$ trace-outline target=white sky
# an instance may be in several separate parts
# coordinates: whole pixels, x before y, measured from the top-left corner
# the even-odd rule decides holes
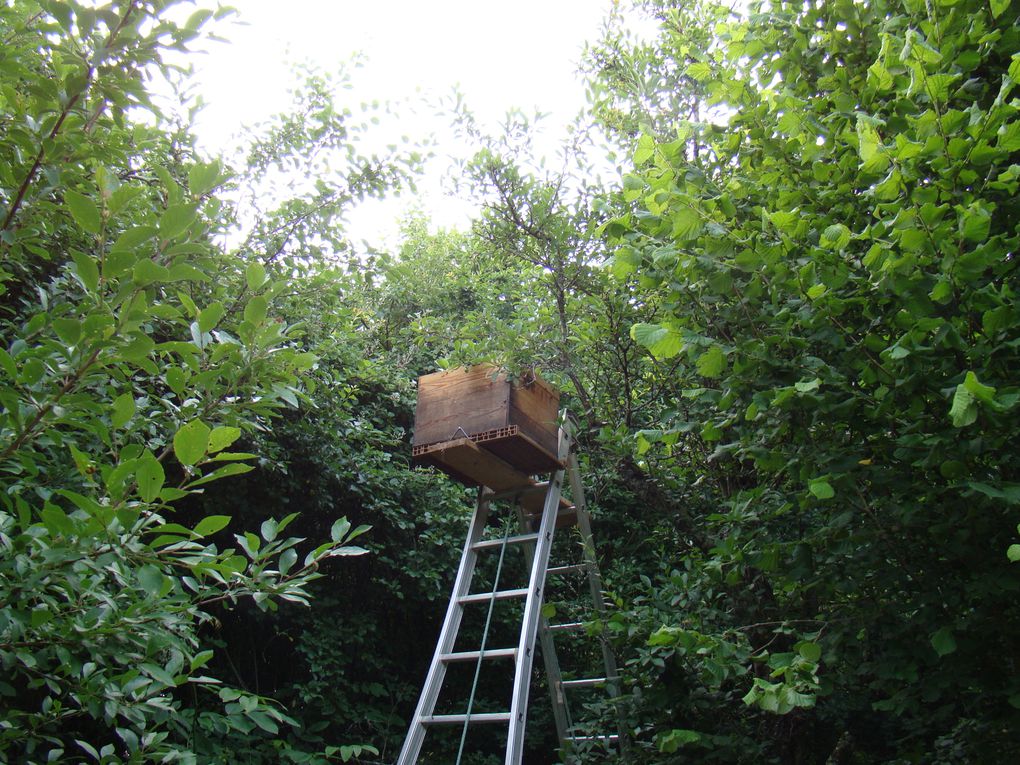
[[[196,126],[201,144],[214,151],[230,146],[241,125],[251,125],[286,107],[292,62],[308,60],[330,71],[360,50],[368,56],[367,64],[355,73],[352,102],[446,96],[458,85],[474,115],[493,130],[509,108],[548,113],[544,132],[548,145],[539,149],[551,157],[563,128],[584,105],[584,85],[576,72],[584,41],[596,39],[611,0],[365,0],[234,0],[244,26],[232,25],[221,29],[230,45],[209,44],[207,55],[194,57],[199,91],[208,103]],[[417,203],[438,226],[466,226],[473,208],[467,200],[444,200],[438,181],[449,165],[448,156],[459,152],[442,123],[423,112],[420,124],[400,126],[413,137],[438,131],[437,157],[422,183],[417,201],[407,198],[381,205],[372,203],[351,215],[353,237],[375,244],[392,243],[398,217]]]

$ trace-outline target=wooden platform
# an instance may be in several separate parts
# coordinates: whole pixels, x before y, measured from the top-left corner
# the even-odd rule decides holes
[[[462,483],[471,486],[484,486],[494,493],[505,494],[520,490],[520,501],[526,515],[536,517],[540,515],[544,506],[545,492],[532,490],[538,484],[531,476],[520,471],[471,438],[461,438],[415,449],[415,464],[433,466]],[[561,498],[558,526],[571,525],[576,517],[570,512],[572,505],[568,500]],[[553,469],[560,469],[558,461]]]

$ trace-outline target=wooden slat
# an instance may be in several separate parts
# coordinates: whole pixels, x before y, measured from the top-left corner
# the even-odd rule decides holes
[[[413,446],[453,440],[459,435],[470,435],[504,427],[508,424],[510,393],[510,384],[503,375],[493,379],[494,368],[486,365],[455,369],[419,377]]]
[[[481,448],[469,438],[462,438],[442,443],[428,449],[416,458],[419,463],[432,464],[459,480],[475,485],[485,486],[497,492],[527,487],[534,483],[529,476],[519,471],[498,457]]]

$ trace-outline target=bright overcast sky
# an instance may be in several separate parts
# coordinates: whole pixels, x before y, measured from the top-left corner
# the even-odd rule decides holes
[[[596,39],[611,0],[375,0],[235,0],[244,26],[233,25],[222,30],[230,45],[209,45],[209,53],[196,61],[198,87],[208,104],[197,126],[201,143],[208,147],[226,147],[241,124],[253,124],[284,108],[292,81],[290,63],[308,60],[325,70],[334,69],[360,50],[368,56],[367,64],[355,74],[353,102],[446,96],[457,85],[476,116],[494,129],[509,108],[549,113],[545,128],[551,154],[560,131],[584,105],[584,87],[576,70],[585,41]],[[439,226],[464,226],[471,206],[443,199],[437,181],[446,167],[445,156],[458,151],[439,134],[438,159],[423,184],[419,204]],[[394,220],[414,203],[405,200],[371,208],[351,216],[354,236],[377,244],[393,237]],[[401,126],[412,137],[441,129],[423,117],[423,125]]]

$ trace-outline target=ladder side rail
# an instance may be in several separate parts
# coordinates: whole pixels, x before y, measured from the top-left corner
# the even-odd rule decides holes
[[[542,604],[546,570],[548,566],[559,508],[560,498],[565,471],[561,469],[555,473],[547,491],[529,579],[529,592],[523,615],[511,703],[505,765],[518,765],[522,762],[524,733],[526,719],[535,641]],[[569,423],[565,422],[559,433],[558,453],[561,461],[565,461],[570,452],[572,438]]]
[[[426,732],[424,720],[432,718],[446,672],[447,666],[442,657],[453,652],[463,613],[463,606],[459,600],[469,593],[477,558],[474,545],[481,540],[489,513],[489,504],[480,488],[477,502],[461,557],[448,607],[419,701],[411,721],[408,733],[396,765],[416,765]]]
[[[565,695],[562,686],[562,674],[552,635],[548,628],[548,620],[539,611],[538,637],[548,680],[554,719],[561,747],[565,747],[568,737],[570,724]],[[530,546],[525,546],[523,551],[529,571],[533,565],[534,553]],[[522,531],[527,531],[527,522],[523,509],[519,506],[518,515],[521,525]]]
[[[567,468],[577,519],[577,525],[581,535],[583,557],[588,566],[587,578],[596,613],[603,621],[607,611],[603,594],[604,588],[596,557],[590,518],[587,507],[576,454],[570,453]],[[622,690],[619,673],[614,653],[605,636],[601,634],[599,640],[604,665],[606,670],[607,686],[611,698],[618,699],[622,697]],[[626,736],[625,725],[621,710],[618,716],[620,749],[624,752],[628,751],[629,743]]]

